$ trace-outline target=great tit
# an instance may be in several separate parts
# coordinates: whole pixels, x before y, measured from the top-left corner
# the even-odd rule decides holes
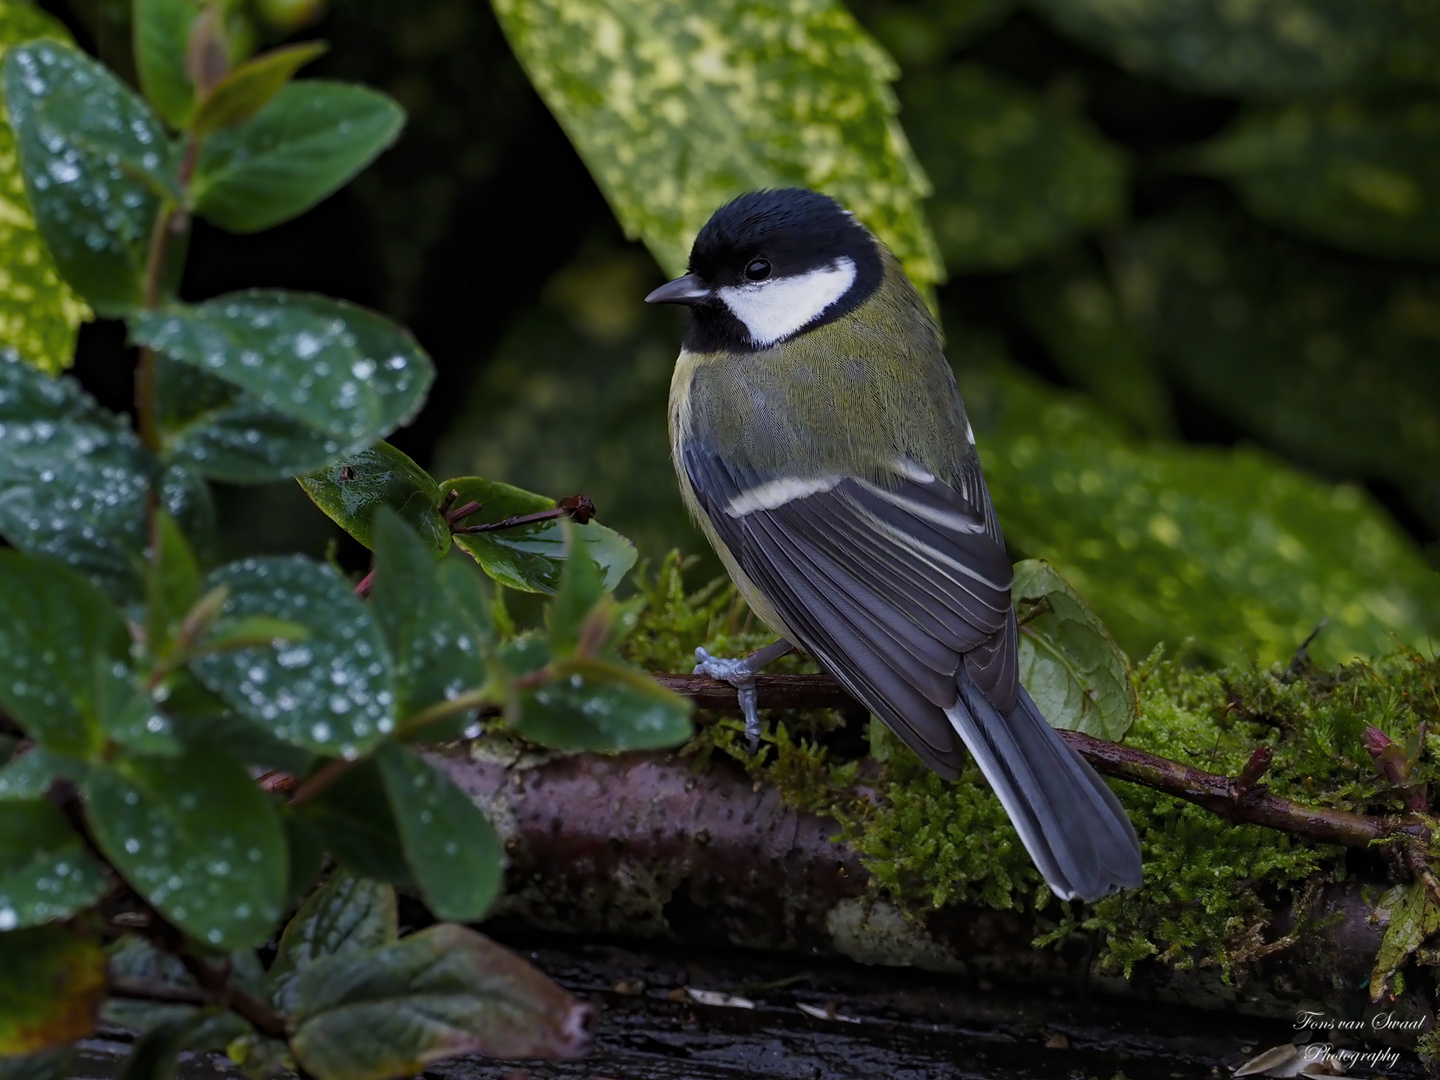
[[[1011,603],[1012,569],[978,459],[973,434],[935,322],[896,258],[864,225],[831,198],[802,188],[746,193],[718,209],[694,240],[687,274],[653,291],[646,301],[687,305],[689,322],[672,380],[669,423],[674,462],[685,501],[752,609],[782,640],[747,659],[719,659],[697,649],[698,671],[736,684],[752,738],[758,734],[753,675],[765,664],[795,646],[807,652],[938,774],[957,779],[968,747],[1054,894],[1089,899],[1141,883],[1141,858],[1135,831],[1111,789],[1046,721],[1017,678],[1017,621]]]

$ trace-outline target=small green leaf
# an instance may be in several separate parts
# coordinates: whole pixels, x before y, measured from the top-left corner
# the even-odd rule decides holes
[[[71,364],[78,325],[94,316],[60,277],[47,247],[40,236],[26,193],[15,136],[0,109],[0,284],[0,352],[11,346],[29,362],[53,375]],[[40,36],[69,42],[69,33],[59,21],[28,3],[0,0],[0,58],[8,47]]]
[[[608,0],[576,6],[554,0],[496,0],[495,10],[507,38],[534,85],[577,147],[629,236],[642,238],[668,274],[683,273],[693,238],[718,205],[749,189],[804,186],[831,194],[878,233],[922,289],[943,279],[944,270],[920,205],[929,188],[896,118],[897,106],[890,86],[899,69],[838,1],[820,0],[792,6],[754,4],[752,0],[713,0],[700,16],[690,6],[657,0]]]
[[[0,535],[21,550],[58,559],[100,584],[112,598],[124,604],[144,598],[146,567],[146,492],[160,479],[163,507],[174,516],[196,550],[204,552],[213,542],[214,518],[208,490],[193,474],[177,466],[164,471],[142,447],[122,419],[99,407],[71,378],[53,379],[20,362],[13,352],[0,349]]]
[[[26,192],[45,242],[67,281],[101,314],[122,315],[139,307],[143,299],[143,279],[150,239],[161,199],[175,191],[174,164],[164,128],[145,103],[101,65],[73,47],[44,39],[8,50],[3,61],[3,91],[20,153]]]
[[[443,495],[437,481],[409,457],[386,442],[380,442],[297,480],[303,489],[323,512],[368,549],[373,547],[371,532],[373,519],[381,506],[389,506],[438,553],[444,554],[451,545],[450,528],[439,508]]]
[[[106,957],[97,945],[58,927],[46,926],[0,934],[0,1058],[12,1055],[31,1055],[83,1038],[93,1033],[99,1007],[106,994]]]
[[[574,650],[587,620],[605,596],[600,570],[583,546],[573,524],[561,519],[566,555],[559,585],[548,610],[550,652],[554,657],[564,657]]]
[[[460,573],[442,575],[432,550],[393,512],[383,507],[375,518],[373,534],[377,567],[370,606],[394,657],[396,717],[402,720],[426,707],[455,697],[467,689],[478,689],[489,680],[484,649],[494,636],[489,622],[489,600],[481,589],[475,569],[452,563]],[[446,591],[458,578],[461,586],[458,594]]]
[[[273,804],[238,760],[216,746],[196,744],[179,758],[119,758],[109,766],[91,768],[84,785],[88,821],[103,852],[128,882],[169,920],[208,945],[228,949],[260,944],[272,930],[285,894],[287,864],[284,832]]]
[[[514,732],[531,741],[563,749],[602,751],[667,748],[680,744],[693,736],[689,701],[660,686],[641,669],[613,661],[574,659],[557,663],[555,677],[538,688],[521,692],[507,710],[507,721]]]
[[[0,704],[44,747],[84,758],[99,751],[107,723],[127,708],[135,688],[129,666],[130,637],[123,618],[99,589],[77,573],[55,563],[30,558],[11,551],[0,551]]]
[[[172,630],[179,624],[199,597],[200,571],[194,555],[177,523],[168,513],[160,510],[153,515],[146,591],[147,609],[147,645],[153,656],[164,656],[169,646]]]
[[[501,845],[492,825],[470,799],[445,775],[401,745],[386,742],[376,754],[406,856],[427,905],[439,918],[466,921],[479,921],[498,894],[502,878]]]
[[[205,141],[190,189],[190,204],[198,215],[230,231],[243,233],[264,230],[302,213],[344,185],[395,140],[403,124],[405,114],[391,98],[363,87],[318,80],[284,85],[258,114],[241,125],[216,132]]]
[[[371,759],[359,764],[296,810],[300,818],[320,834],[326,850],[342,864],[364,877],[404,886],[415,884],[404,853],[397,825],[383,787],[379,766]]]
[[[301,1065],[320,1080],[381,1080],[416,1073],[432,1062],[457,1055],[478,1053],[501,1058],[577,1058],[587,1050],[589,1009],[523,960],[473,931],[453,924],[441,924],[379,949],[344,953],[313,963],[299,978],[292,1047]]]
[[[238,713],[290,744],[329,755],[365,753],[393,729],[395,697],[391,656],[373,616],[329,565],[296,556],[244,560],[221,568],[207,578],[207,586],[224,585],[230,589],[216,633],[222,633],[236,621],[257,616],[278,618],[307,629],[308,637],[277,649],[265,645],[209,655],[190,665],[201,681]]]
[[[194,87],[186,70],[185,61],[192,26],[200,9],[198,0],[135,0],[133,22],[135,60],[141,87],[150,103],[172,128],[180,129],[188,126],[194,107]]]
[[[1096,614],[1062,576],[1043,560],[1029,560],[1016,564],[1012,595],[1020,619],[1019,666],[1020,679],[1051,726],[1078,731],[1110,741],[1119,741],[1139,716],[1139,700],[1130,678],[1127,659]]]
[[[321,958],[351,951],[374,949],[394,942],[398,936],[398,918],[395,892],[392,886],[360,877],[344,870],[338,870],[299,909],[284,930],[268,978],[272,999],[277,1009],[287,1015],[293,1012],[295,1004],[295,984],[301,973]]]
[[[475,534],[456,534],[454,543],[473,556],[490,577],[511,588],[528,592],[553,593],[559,585],[566,552],[563,526],[558,518]],[[464,526],[494,523],[555,508],[555,501],[509,485],[474,477],[460,477],[440,483],[441,492],[458,491],[457,507],[472,501],[480,502],[482,508],[457,524]],[[615,589],[634,564],[638,555],[629,540],[594,521],[575,527],[588,555],[600,566],[607,591]]]
[[[1440,908],[1430,896],[1424,882],[1417,880],[1406,886],[1395,885],[1377,904],[1377,916],[1382,911],[1388,914],[1388,924],[1375,961],[1369,984],[1370,1001],[1380,1001],[1390,989],[1389,985],[1397,971],[1426,940],[1440,930]]]
[[[109,889],[105,867],[88,852],[83,843],[53,804],[44,801],[0,802],[0,932],[65,918],[97,902]]]
[[[1032,92],[973,65],[954,65],[908,80],[903,84],[906,127],[936,189],[927,209],[946,266],[952,273],[1008,269],[1062,246],[1118,217],[1127,199],[1126,172],[1121,155],[1081,118],[1061,113]]]
[[[133,340],[234,386],[264,410],[314,430],[323,440],[324,458],[331,459],[367,446],[412,418],[422,404],[434,375],[433,363],[408,332],[383,316],[329,297],[272,290],[253,290],[222,296],[197,306],[174,306],[140,314],[130,321]],[[266,433],[257,425],[250,434],[257,443]]]
[[[1353,101],[1293,105],[1283,108],[1251,111],[1199,153],[1200,166],[1231,181],[1253,214],[1275,225],[1340,248],[1386,258],[1440,260],[1440,153],[1435,148],[1440,138],[1440,103],[1421,100],[1369,107]]]
[[[0,802],[15,801],[32,801],[45,798],[52,783],[60,777],[78,784],[82,782],[88,769],[87,763],[80,759],[51,751],[41,746],[34,746],[0,766]]]
[[[198,134],[203,135],[248,121],[258,113],[294,75],[298,70],[325,52],[328,47],[322,42],[306,42],[274,49],[253,58],[232,71],[199,106],[193,121],[193,129]]]
[[[1161,77],[1181,87],[1227,96],[1288,97],[1354,85],[1386,85],[1398,81],[1433,82],[1440,37],[1440,21],[1433,5],[1405,0],[1372,0],[1361,5],[1345,0],[1277,0],[1241,8],[1199,0],[1034,0],[1033,6],[1058,29],[1134,71]]]

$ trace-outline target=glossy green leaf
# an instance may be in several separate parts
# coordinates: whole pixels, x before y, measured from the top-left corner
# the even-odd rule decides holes
[[[1440,366],[1435,361],[1435,327],[1440,324],[1440,274],[1363,264],[1288,241],[1235,214],[1196,209],[1152,220],[1128,232],[1110,249],[1127,315],[1182,388],[1256,438],[1330,476],[1389,479],[1407,495],[1412,506],[1434,525],[1440,520]]]
[[[163,655],[169,646],[171,633],[199,598],[200,571],[194,555],[178,525],[168,513],[160,511],[153,516],[146,587],[147,645],[153,655]]]
[[[34,1054],[86,1037],[94,1031],[97,1012],[106,992],[106,957],[96,944],[58,927],[47,926],[9,932],[0,937],[0,1057]]]
[[[146,491],[161,476],[164,507],[179,523],[196,549],[204,552],[213,542],[214,518],[207,488],[181,466],[162,470],[120,418],[102,409],[70,378],[53,379],[22,363],[13,353],[0,349],[0,535],[20,550],[61,560],[98,583],[118,602],[142,599],[146,568]]]
[[[454,543],[473,556],[489,576],[502,584],[521,591],[551,593],[558,587],[565,558],[564,530],[557,517],[548,520],[480,533],[455,535]],[[458,491],[456,507],[475,500],[482,508],[458,524],[465,526],[493,523],[552,509],[557,505],[553,500],[512,486],[475,477],[454,478],[439,484],[442,492]],[[613,590],[633,566],[638,555],[630,541],[593,520],[576,529],[590,557],[601,567],[606,590]]]
[[[951,272],[1007,269],[1044,254],[1117,218],[1126,201],[1126,172],[1121,155],[1080,117],[1065,115],[1028,90],[971,65],[955,65],[904,82],[905,123],[936,190],[927,208],[945,263]]]
[[[78,325],[92,317],[89,309],[59,276],[52,257],[40,235],[26,193],[15,136],[0,109],[0,351],[12,347],[29,363],[54,374],[71,364]],[[14,0],[0,0],[0,58],[9,46],[41,36],[68,42],[69,33],[60,22],[34,6]]]
[[[266,289],[226,295],[196,306],[175,306],[140,314],[131,321],[132,338],[238,389],[263,413],[271,413],[310,429],[321,439],[325,460],[366,447],[411,419],[422,404],[434,374],[433,364],[407,331],[382,316],[350,304],[316,295]],[[264,424],[255,424],[240,439],[257,445],[267,437]],[[238,433],[227,430],[222,439],[233,441]],[[234,400],[218,406],[233,411]]]
[[[434,478],[410,458],[389,444],[381,442],[344,458],[325,468],[298,478],[300,485],[321,510],[364,546],[373,548],[371,533],[373,520],[380,507],[389,506],[438,554],[448,551],[451,541],[449,526],[439,508],[443,494]]]
[[[557,657],[569,655],[583,636],[588,620],[594,617],[603,618],[604,613],[594,610],[604,597],[604,587],[599,567],[585,550],[572,523],[566,521],[561,523],[566,545],[566,557],[559,585],[548,612],[550,652]],[[580,545],[579,555],[576,557],[576,545]]]
[[[1043,388],[1037,381],[1007,368],[961,370],[961,387],[973,422],[989,488],[1009,542],[1023,552],[1049,560],[1087,600],[1131,656],[1145,653],[1158,641],[1178,643],[1192,636],[1199,650],[1216,658],[1285,661],[1324,617],[1331,621],[1309,651],[1321,662],[1392,652],[1396,638],[1419,644],[1440,633],[1440,575],[1427,566],[1416,546],[1359,489],[1322,483],[1252,449],[1221,450],[1135,440],[1079,399]]]
[[[295,1009],[295,984],[301,972],[321,958],[347,952],[377,948],[394,942],[399,937],[396,895],[392,886],[360,877],[339,869],[299,909],[285,928],[268,978],[272,999],[279,1010],[287,1015]]]
[[[134,51],[140,85],[150,103],[172,128],[179,129],[188,126],[194,108],[195,91],[185,63],[192,26],[200,9],[198,0],[135,0],[133,19]]]
[[[306,639],[277,647],[263,646],[206,656],[191,666],[202,682],[236,711],[290,744],[328,755],[365,753],[393,729],[395,697],[392,663],[384,638],[370,611],[330,566],[299,556],[244,560],[219,569],[207,579],[207,587],[224,584],[230,590],[217,631],[236,620],[264,614],[308,629]]]
[[[394,659],[396,716],[400,721],[426,707],[454,698],[467,689],[478,689],[488,681],[485,650],[493,636],[488,599],[473,568],[458,563],[438,564],[432,550],[394,513],[384,508],[375,518],[373,536],[376,555],[376,576],[369,603]],[[456,573],[442,573],[452,567]]]
[[[86,758],[100,749],[106,724],[128,705],[135,688],[129,667],[130,638],[123,618],[99,589],[77,573],[55,563],[27,557],[12,551],[0,551],[0,705],[25,728],[28,735],[49,749]]]
[[[1045,560],[1026,560],[1016,565],[1011,594],[1020,619],[1019,670],[1021,681],[1051,726],[1083,732],[1110,741],[1119,741],[1139,716],[1139,700],[1130,679],[1128,660],[1099,618],[1079,594]]]
[[[575,659],[558,664],[556,678],[533,690],[522,692],[506,713],[509,726],[522,737],[544,745],[573,750],[609,751],[668,748],[682,743],[693,735],[690,702],[655,683],[645,671],[616,661]]]
[[[1334,246],[1375,256],[1440,261],[1440,102],[1419,100],[1369,107],[1350,100],[1317,105],[1295,104],[1284,108],[1251,111],[1199,153],[1200,166],[1231,181],[1253,213],[1272,224]]]
[[[198,134],[207,134],[245,122],[255,116],[301,68],[325,52],[327,47],[323,42],[307,42],[281,47],[255,57],[238,67],[219,83],[196,111],[193,127]]]
[[[107,892],[109,884],[104,866],[94,858],[55,806],[46,800],[22,802],[0,802],[0,932],[65,918],[95,903]]]
[[[333,438],[307,424],[269,409],[257,397],[189,365],[158,356],[156,367],[157,423],[165,456],[207,477],[235,484],[260,483],[290,478],[330,461],[342,449]]]
[[[62,777],[78,784],[82,782],[89,767],[84,760],[50,750],[37,744],[0,766],[0,802],[17,801],[32,801],[45,798],[52,782]]]
[[[629,236],[642,238],[668,274],[682,273],[696,232],[720,204],[749,189],[805,185],[836,197],[887,242],[918,286],[930,286],[943,278],[943,268],[920,205],[929,188],[899,126],[890,82],[899,74],[893,62],[836,0],[805,0],[784,6],[765,0],[716,0],[700,15],[692,8],[656,0],[546,0],[528,3],[500,0],[494,5],[507,38],[537,89],[579,150]]]
[[[372,759],[359,764],[298,809],[299,816],[320,834],[326,850],[342,864],[361,876],[402,886],[415,883],[403,849],[397,825],[384,789],[379,767]]]
[[[407,749],[393,742],[380,747],[377,757],[408,862],[428,907],[440,918],[467,921],[479,921],[499,893],[502,875],[501,845],[492,825],[471,799],[454,784],[449,777]]]
[[[189,192],[190,204],[198,215],[226,229],[243,233],[265,229],[296,216],[339,189],[395,140],[403,124],[405,114],[392,99],[368,88],[319,80],[283,86],[259,113],[240,125],[217,132],[205,140]]]
[[[1136,432],[1149,435],[1174,435],[1176,427],[1170,393],[1145,342],[1132,325],[1114,287],[1101,268],[1082,255],[1047,260],[1017,280],[1018,307],[1027,327],[1045,346],[1049,357],[1065,378],[1130,425]]]
[[[102,851],[128,882],[169,920],[209,946],[237,949],[264,941],[281,913],[287,864],[284,834],[275,807],[238,760],[216,746],[197,744],[179,758],[122,759],[90,771],[83,788],[89,822]]]
[[[575,1058],[587,1049],[589,1009],[523,960],[475,932],[453,924],[441,924],[379,949],[344,953],[318,961],[299,977],[292,1048],[304,1069],[321,1080],[381,1080],[416,1073],[429,1063],[458,1055],[478,1053],[501,1058]]]
[[[1032,0],[1032,5],[1057,28],[1134,71],[1160,77],[1186,88],[1223,95],[1280,97],[1329,91],[1340,87],[1417,80],[1433,82],[1440,49],[1440,12],[1425,0],[1372,0],[1359,4],[1346,0],[1272,0],[1256,4],[1222,4],[1207,0]]]
[[[99,313],[117,315],[137,309],[143,299],[143,277],[153,224],[163,196],[174,190],[174,164],[164,128],[145,103],[98,63],[73,47],[42,39],[7,51],[3,64],[4,96],[20,153],[26,192],[41,234],[64,277]]]

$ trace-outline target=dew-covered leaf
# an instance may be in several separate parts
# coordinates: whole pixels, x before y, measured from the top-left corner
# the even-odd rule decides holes
[[[429,1063],[466,1053],[505,1058],[576,1058],[589,1047],[589,1008],[527,963],[479,934],[455,924],[441,924],[379,949],[344,953],[314,963],[299,978],[292,1047],[301,1066],[321,1080],[381,1080],[416,1073]]]
[[[142,447],[121,419],[101,408],[70,378],[53,379],[25,364],[11,351],[0,349],[0,535],[20,550],[60,560],[98,583],[118,602],[138,601],[144,594],[146,535],[146,491],[160,476],[164,507],[178,522],[197,551],[204,552],[213,542],[214,519],[208,491],[196,476],[179,466],[163,469]]]
[[[326,45],[320,42],[305,42],[278,48],[255,57],[236,68],[219,83],[196,111],[193,127],[198,134],[207,134],[248,121],[265,106],[298,70],[326,51]]]
[[[899,73],[893,62],[836,0],[804,0],[784,6],[765,0],[717,0],[701,10],[660,0],[598,0],[590,2],[500,0],[494,5],[506,36],[533,83],[575,144],[630,237],[641,237],[668,273],[682,273],[696,232],[720,204],[749,189],[806,186],[832,195],[878,233],[902,261],[912,279],[923,288],[941,280],[944,271],[919,202],[929,191],[895,115],[897,106],[889,84]]]
[[[479,533],[455,535],[454,543],[473,556],[489,576],[502,584],[521,591],[551,593],[558,587],[566,551],[563,527],[557,517],[551,519]],[[482,508],[458,523],[462,526],[489,524],[556,508],[554,500],[512,486],[475,477],[460,477],[440,483],[441,492],[458,491],[456,507],[475,500]],[[600,566],[606,590],[613,590],[633,566],[638,555],[630,541],[595,521],[575,527],[590,557]]]
[[[1045,345],[1049,358],[1068,380],[1144,435],[1172,435],[1177,431],[1169,391],[1142,338],[1137,333],[1104,270],[1084,255],[1050,258],[1019,277],[1016,283],[1018,306],[1027,328]]]
[[[369,605],[388,645],[394,664],[396,716],[400,721],[427,707],[453,698],[465,690],[479,688],[488,681],[485,648],[493,637],[488,597],[484,594],[477,571],[461,563],[437,563],[433,550],[387,507],[375,517],[373,532],[377,571]]]
[[[197,660],[191,667],[203,683],[235,710],[288,743],[327,755],[364,753],[393,729],[395,700],[391,657],[380,630],[368,609],[331,567],[303,556],[246,559],[219,569],[208,577],[205,586],[226,585],[229,590],[217,632],[233,621],[259,615],[275,617],[307,629],[306,639],[277,647],[263,646],[216,654]]]
[[[156,358],[157,424],[165,457],[213,479],[235,484],[260,483],[286,479],[322,466],[344,450],[344,446],[330,435],[264,406],[257,397],[192,366],[160,356]]]
[[[1179,642],[1192,636],[1200,650],[1216,658],[1286,661],[1323,618],[1331,620],[1310,651],[1321,662],[1392,652],[1396,639],[1420,644],[1440,633],[1440,578],[1409,540],[1360,489],[1322,483],[1250,448],[1227,450],[1135,440],[1080,399],[1043,388],[1037,381],[1005,367],[962,369],[961,386],[974,425],[984,469],[1008,541],[1030,556],[1047,558],[1086,598],[1130,655],[1144,654],[1158,641]]]
[[[1440,274],[1370,265],[1290,241],[1237,215],[1196,209],[1153,219],[1128,231],[1110,249],[1126,314],[1181,387],[1258,439],[1329,476],[1388,479],[1407,495],[1413,507],[1433,524],[1440,524],[1440,368],[1435,361],[1435,326],[1440,324]]]
[[[123,758],[90,770],[83,787],[88,821],[104,854],[134,888],[172,922],[209,946],[240,949],[264,941],[281,913],[287,867],[285,838],[276,809],[238,760],[218,747],[197,743],[177,758]]]
[[[130,637],[122,616],[98,588],[76,572],[52,562],[28,557],[12,551],[0,551],[0,704],[40,745],[84,758],[100,750],[107,722],[127,707],[135,688],[129,665]]]
[[[693,736],[690,702],[661,686],[642,670],[613,660],[573,659],[557,664],[556,677],[537,688],[519,693],[507,709],[507,723],[517,734],[534,742],[563,749],[601,751],[670,748]]]
[[[395,140],[403,124],[405,114],[392,99],[369,88],[320,80],[284,85],[259,112],[243,124],[213,133],[204,143],[189,192],[190,203],[197,214],[223,228],[240,233],[263,230],[298,215],[340,188]]]
[[[281,740],[268,725],[252,720],[229,709],[221,698],[209,691],[188,668],[173,673],[164,683],[166,716],[170,719],[179,740],[184,743],[202,741],[220,745],[247,765],[266,770],[274,769],[295,775],[302,775],[313,765],[316,755],[312,752]]]
[[[946,267],[953,273],[1012,268],[1117,218],[1126,200],[1126,171],[1120,154],[1081,118],[1063,114],[1029,90],[999,78],[974,65],[954,65],[907,80],[902,86],[906,127],[935,188],[927,209]]]
[[[52,783],[60,777],[78,784],[82,782],[89,765],[82,759],[52,751],[37,745],[14,757],[0,766],[0,802],[15,801],[30,801],[45,798]]]
[[[12,347],[31,364],[54,374],[71,364],[78,325],[91,317],[91,312],[60,277],[47,247],[40,235],[25,190],[15,136],[0,109],[0,351]],[[9,46],[41,36],[68,42],[69,33],[60,22],[36,7],[14,0],[0,0],[0,58]]]
[[[1295,104],[1282,108],[1251,111],[1199,153],[1200,167],[1230,180],[1252,212],[1272,224],[1337,247],[1381,257],[1440,260],[1440,103],[1425,99],[1371,107],[1349,100],[1317,105]]]
[[[364,877],[404,886],[415,883],[404,853],[397,825],[384,789],[379,767],[372,759],[359,764],[296,810],[299,817],[319,833],[327,851],[343,865]]]
[[[1135,72],[1158,76],[1184,88],[1223,95],[1281,97],[1329,91],[1345,86],[1434,80],[1440,48],[1440,12],[1425,0],[1370,0],[1359,5],[1348,0],[1272,0],[1256,4],[1226,4],[1205,0],[1031,0],[1032,6],[1059,29]]]
[[[152,655],[161,656],[168,650],[172,630],[185,616],[199,597],[200,572],[196,559],[177,523],[168,513],[159,510],[152,518],[149,561],[146,578],[147,645]]]
[[[474,802],[445,775],[409,750],[395,743],[384,743],[376,754],[408,862],[428,907],[438,918],[462,921],[479,921],[498,893],[502,875],[501,845],[493,827]]]
[[[109,890],[105,866],[92,856],[56,807],[46,800],[28,801],[0,801],[0,932],[65,918],[97,902]]]
[[[275,290],[254,290],[222,296],[195,306],[173,306],[137,315],[131,322],[131,337],[177,361],[188,364],[242,391],[253,405],[311,429],[323,439],[327,457],[362,449],[411,419],[422,404],[435,372],[429,358],[407,331],[379,314],[328,297]],[[254,430],[254,443],[266,437],[262,425]]]
[[[197,0],[135,0],[133,19],[134,50],[140,85],[150,103],[172,128],[179,129],[188,126],[194,107],[195,90],[185,65],[192,25],[201,7]]]
[[[399,937],[396,895],[393,886],[357,876],[345,870],[338,870],[299,909],[285,928],[268,979],[272,998],[278,1010],[287,1015],[294,1010],[294,987],[300,973],[321,958],[345,952],[377,948],[394,942]]]
[[[106,994],[106,956],[96,944],[59,927],[47,926],[14,931],[0,936],[0,1057],[35,1054],[89,1036],[94,1030],[98,1010]]]
[[[373,547],[371,535],[372,523],[380,506],[390,507],[435,551],[442,554],[449,549],[451,541],[449,525],[438,508],[442,499],[441,489],[432,476],[406,455],[389,444],[382,442],[344,458],[325,468],[297,478],[301,486],[321,510],[364,546]]]
[[[138,308],[143,298],[143,277],[152,229],[162,196],[174,190],[174,164],[164,128],[145,103],[100,64],[73,47],[44,39],[8,50],[3,60],[3,91],[19,151],[27,196],[44,241],[66,279],[101,314],[121,315]]]
[[[1020,619],[1019,672],[1021,681],[1051,726],[1078,731],[1110,741],[1119,741],[1138,717],[1139,705],[1126,657],[1098,617],[1078,593],[1045,560],[1026,560],[1016,565],[1011,594]]]

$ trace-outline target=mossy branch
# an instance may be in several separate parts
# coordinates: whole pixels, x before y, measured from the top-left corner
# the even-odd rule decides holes
[[[1268,749],[1260,748],[1239,775],[1232,777],[1208,772],[1148,752],[1072,731],[1061,731],[1061,736],[1101,774],[1136,783],[1196,804],[1233,823],[1252,823],[1322,843],[1363,848],[1378,840],[1406,837],[1422,851],[1430,838],[1430,828],[1424,819],[1416,815],[1370,815],[1336,808],[1311,806],[1270,794],[1259,781],[1270,761]],[[756,682],[760,708],[784,709],[854,708],[858,706],[828,674],[758,676]],[[736,690],[724,683],[699,675],[656,674],[657,682],[695,702],[699,708],[715,713],[739,713]]]

